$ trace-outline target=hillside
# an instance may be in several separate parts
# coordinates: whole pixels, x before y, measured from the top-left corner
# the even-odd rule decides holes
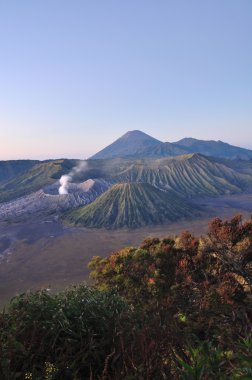
[[[176,145],[189,150],[192,152],[199,153],[209,156],[224,158],[231,159],[238,159],[236,158],[247,160],[252,158],[252,150],[247,149],[234,146],[224,142],[220,141],[210,141],[200,140],[192,138],[185,138],[175,143]]]
[[[141,150],[140,149],[134,154],[132,158],[155,158],[170,157],[184,155],[192,152],[191,151],[191,150],[185,147],[182,147],[173,143],[168,142],[164,142],[156,145],[145,148]]]
[[[237,159],[248,160],[252,158],[252,150],[247,149],[231,145],[221,141],[210,141],[200,140],[193,138],[185,138],[175,142],[162,142],[140,131],[130,131],[125,134],[114,142],[91,157],[91,159],[129,158],[134,159],[170,157],[194,153],[200,153],[207,156],[230,159]]]
[[[246,174],[252,175],[252,159],[248,160],[244,160],[238,159],[232,160],[217,158],[215,158],[215,160],[239,172]]]
[[[188,155],[170,158],[166,158],[154,160],[142,160],[125,162],[125,167],[115,172],[113,179],[118,182],[142,182],[150,184],[160,188],[173,190],[182,195],[187,197],[194,196],[215,196],[225,194],[239,193],[252,185],[252,176],[237,172],[233,169],[199,154],[190,154]]]
[[[17,176],[22,174],[29,169],[40,162],[37,160],[8,160],[6,161],[0,161],[0,182],[7,181]]]
[[[251,189],[252,183],[252,166],[250,161],[233,161],[225,159],[215,159],[199,154],[189,154],[180,156],[163,158],[131,159],[120,159],[120,158],[108,160],[88,160],[88,169],[84,174],[90,178],[103,178],[112,183],[135,182],[148,183],[162,189],[170,189],[179,193],[184,196],[214,196],[239,193]],[[96,173],[95,177],[90,175]]]
[[[69,193],[65,195],[59,195],[58,191],[59,187],[58,183],[48,186],[44,189],[42,189],[17,199],[10,202],[7,202],[0,204],[0,221],[4,220],[13,221],[25,220],[31,217],[49,216],[53,214],[57,215],[58,213],[81,206],[85,205],[93,201],[101,194],[107,190],[110,186],[105,180],[94,180],[90,179],[82,183],[76,184],[71,184],[69,188]]]
[[[125,134],[114,142],[102,150],[91,157],[91,159],[108,159],[118,157],[125,157],[134,155],[138,153],[138,151],[151,147],[153,147],[161,143],[160,141],[138,130],[133,130],[135,131],[130,131]]]
[[[55,160],[47,162],[38,163],[34,165],[30,168],[21,174],[5,182],[0,185],[0,203],[9,201],[14,199],[31,193],[39,190],[45,186],[54,183],[56,179],[60,178],[62,174],[68,173],[77,163],[79,161],[73,160],[66,160],[63,159],[59,160]]]
[[[0,203],[15,201],[24,196],[21,203],[16,202],[9,207],[15,213],[20,211],[23,204],[23,211],[28,210],[45,209],[48,203],[48,210],[61,210],[64,203],[63,209],[67,209],[71,205],[75,207],[85,204],[86,194],[81,184],[95,179],[96,185],[98,180],[111,184],[134,182],[139,183],[146,183],[163,190],[171,190],[184,197],[211,196],[217,196],[227,194],[234,194],[249,190],[252,185],[251,166],[249,161],[243,161],[244,165],[238,162],[225,159],[215,159],[198,154],[189,154],[181,156],[163,158],[135,159],[116,158],[104,160],[96,159],[84,161],[70,160],[56,160],[37,163],[20,175],[0,184]],[[62,175],[71,173],[72,179],[69,189],[69,197],[63,203],[63,199],[58,197],[59,184],[58,180]],[[30,202],[37,202],[34,206],[25,206]],[[97,191],[97,196],[107,188]],[[79,169],[83,165],[84,169]],[[96,199],[92,195],[92,200]],[[51,195],[50,201],[48,195]]]
[[[111,229],[126,227],[133,228],[149,225],[160,224],[177,220],[183,217],[192,217],[199,214],[195,209],[177,196],[171,192],[164,192],[148,184],[140,183],[126,183],[115,185],[104,193],[91,204],[77,209],[66,215],[66,220],[72,224],[98,228],[103,227]]]

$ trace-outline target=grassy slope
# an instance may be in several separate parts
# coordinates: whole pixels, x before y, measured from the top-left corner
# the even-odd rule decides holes
[[[0,161],[0,182],[8,181],[9,180],[17,176],[22,174],[36,164],[40,163],[39,162],[38,160],[9,160],[7,161]]]
[[[197,214],[196,210],[171,192],[164,192],[148,184],[134,183],[128,183],[126,184],[117,184],[103,194],[91,204],[77,209],[67,214],[66,219],[71,223],[78,225],[83,225],[89,227],[95,227],[118,228],[125,227],[134,228],[146,225],[161,224],[167,222],[174,221],[182,217],[189,217]]]
[[[212,196],[227,194],[238,193],[242,191],[252,184],[252,176],[239,173],[231,168],[198,154],[190,154],[190,155],[154,160],[143,160],[133,161],[127,165],[124,169],[115,173],[114,179],[119,182],[143,182],[151,184],[158,187],[171,189],[185,196],[195,196],[199,195]]]
[[[69,173],[73,167],[75,167],[80,161],[78,160],[62,159],[52,160],[44,162],[37,163],[27,170],[4,182],[0,183],[0,203],[3,202],[10,201],[19,197],[29,194],[42,188],[47,185],[51,184],[61,177],[61,175]],[[81,182],[91,178],[97,178],[110,177],[115,167],[121,168],[120,163],[119,165],[120,160],[116,159],[114,160],[91,160],[83,172],[75,173],[74,179],[77,182]]]
[[[40,189],[44,186],[51,183],[55,182],[55,180],[60,178],[62,174],[69,172],[74,165],[75,167],[77,160],[62,160],[49,161],[49,162],[38,163],[24,173],[4,183],[0,187],[0,202],[8,201],[22,196],[31,193]]]

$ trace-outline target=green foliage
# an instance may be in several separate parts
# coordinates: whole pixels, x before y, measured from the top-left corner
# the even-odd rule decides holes
[[[122,295],[132,302],[139,302],[141,303],[155,300],[162,299],[173,283],[175,272],[175,254],[174,241],[170,239],[169,243],[154,238],[153,241],[144,241],[142,245],[138,248],[127,248],[113,254],[107,258],[94,257],[90,263],[88,268],[93,269],[91,275],[95,281],[96,286],[100,289],[116,289]]]
[[[122,316],[128,309],[127,305],[117,296],[110,293],[101,292],[84,286],[80,286],[54,296],[45,291],[27,295],[25,294],[13,299],[8,312],[1,315],[0,355],[1,359],[0,379],[22,378],[21,374],[31,373],[35,379],[40,378],[49,366],[45,363],[50,363],[64,373],[70,371],[75,376],[88,376],[91,367],[94,375],[102,372],[107,355],[111,352],[117,332],[119,319],[126,324],[128,319],[123,320]]]
[[[233,344],[234,350],[224,350],[219,346],[217,346],[210,341],[201,342],[196,346],[193,347],[189,344],[187,348],[187,361],[184,360],[178,357],[178,363],[180,364],[181,374],[181,378],[185,380],[199,380],[215,378],[223,380],[236,379],[250,380],[252,377],[252,369],[251,365],[252,361],[252,341],[250,337],[239,341]]]

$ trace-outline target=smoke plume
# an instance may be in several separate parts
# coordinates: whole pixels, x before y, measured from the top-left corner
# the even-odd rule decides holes
[[[60,182],[59,193],[60,195],[64,195],[68,194],[68,192],[69,186],[74,176],[79,174],[85,171],[87,167],[87,162],[85,161],[81,161],[78,165],[72,168],[70,172],[66,175],[62,175],[59,181]]]
[[[62,195],[68,194],[68,189],[70,181],[71,183],[72,177],[69,175],[62,175],[60,179],[60,181],[59,181],[61,186],[59,188],[59,194]]]

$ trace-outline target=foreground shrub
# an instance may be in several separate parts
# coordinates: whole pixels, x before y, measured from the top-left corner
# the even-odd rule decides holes
[[[184,330],[183,336],[196,335],[202,340],[213,339],[217,342],[226,342],[246,336],[251,331],[252,319],[250,272],[250,266],[252,258],[252,223],[248,222],[243,224],[240,217],[236,217],[229,221],[224,222],[216,219],[210,223],[209,232],[206,236],[198,239],[188,232],[183,233],[174,239],[146,239],[140,247],[132,248],[126,248],[105,258],[94,257],[88,266],[92,269],[91,275],[98,289],[107,291],[113,289],[135,306],[137,305],[147,313],[158,315],[162,323],[169,323],[173,326],[176,320],[183,323],[178,327],[179,331]]]
[[[236,379],[252,379],[252,341],[251,337],[252,317],[251,271],[252,253],[252,222],[243,223],[239,216],[229,221],[213,220],[205,237],[197,238],[187,231],[174,238],[144,240],[140,247],[123,249],[106,258],[94,257],[90,264],[95,287],[78,286],[54,296],[45,291],[19,296],[13,300],[8,311],[0,315],[0,379],[65,380],[156,380],[183,379],[187,380]]]
[[[94,379],[103,371],[106,358],[113,351],[119,323],[124,322],[127,326],[127,319],[123,317],[126,312],[130,313],[127,304],[115,294],[103,292],[84,286],[80,286],[53,296],[46,291],[39,292],[32,294],[25,294],[14,299],[11,304],[9,310],[1,315],[0,324],[1,329],[0,342],[0,354],[1,362],[0,379],[24,378],[24,373],[31,373],[34,378],[45,378],[46,370],[49,362],[57,369],[58,378],[67,377],[67,373],[84,378],[89,378],[91,372]]]
[[[159,337],[155,342],[160,342],[159,349],[164,348],[161,354],[170,365],[172,378],[178,375],[178,367],[182,370],[189,369],[192,357],[187,347],[205,347],[205,343],[211,342],[212,352],[240,352],[240,342],[251,335],[252,319],[251,287],[252,283],[252,221],[243,223],[239,215],[228,221],[223,221],[217,218],[209,223],[209,232],[205,237],[195,238],[190,232],[186,231],[176,238],[156,239],[146,239],[140,247],[126,248],[113,254],[106,258],[94,257],[89,266],[92,270],[91,275],[95,282],[95,286],[101,290],[115,289],[133,305],[152,317]],[[198,376],[197,371],[190,378],[209,378],[214,374],[220,377],[220,372],[216,368],[224,369],[221,375],[225,379],[224,374],[234,373],[233,369],[239,367],[238,360],[233,363],[226,361],[224,366],[223,356],[219,363],[215,354],[216,365],[211,364],[207,368],[206,361]],[[199,352],[203,358],[205,351],[201,348]],[[163,334],[157,326],[162,326]],[[249,351],[246,358],[250,357]],[[206,353],[205,358],[210,356]]]
[[[198,345],[192,346],[188,343],[187,350],[187,360],[178,357],[178,363],[180,366],[178,372],[179,378],[186,380],[198,380],[219,379],[224,380],[237,379],[248,380],[252,378],[252,338],[248,338],[233,343],[234,350],[224,350],[219,346],[207,341],[199,343]]]

